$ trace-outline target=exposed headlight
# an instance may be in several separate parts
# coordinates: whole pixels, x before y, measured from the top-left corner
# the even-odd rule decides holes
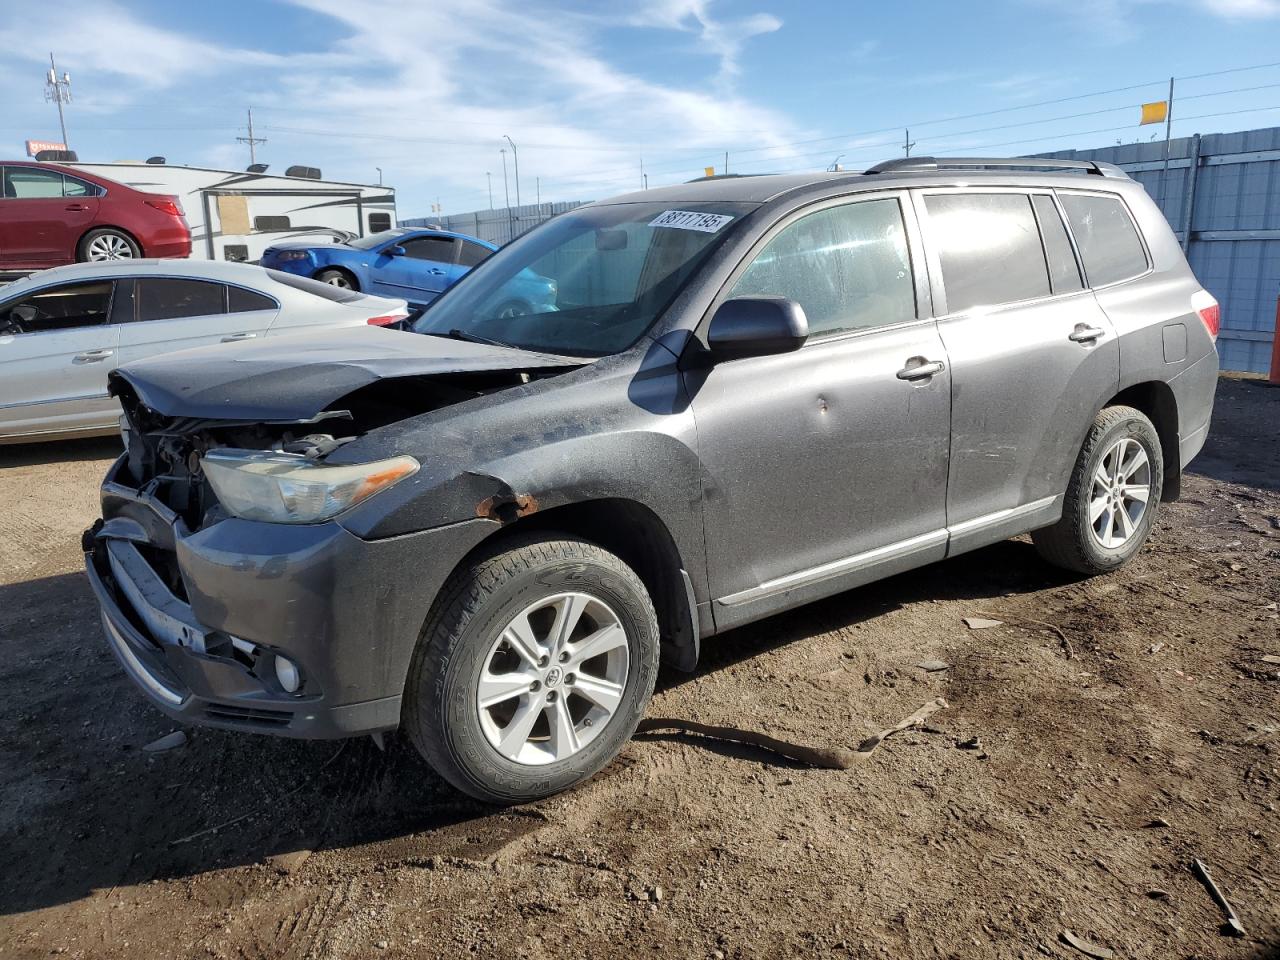
[[[309,252],[302,250],[286,250],[284,251],[275,251],[274,256],[281,261],[296,261],[309,259],[310,255]]]
[[[328,519],[417,471],[420,465],[413,457],[401,456],[369,463],[346,465],[328,465],[294,454],[225,448],[208,453],[202,458],[203,470],[222,506],[233,515],[246,519],[285,523],[314,523]]]

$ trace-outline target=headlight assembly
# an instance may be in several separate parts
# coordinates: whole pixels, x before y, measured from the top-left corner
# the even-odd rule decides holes
[[[326,520],[416,472],[421,464],[410,456],[400,456],[369,463],[344,465],[328,465],[296,454],[224,448],[205,454],[202,460],[204,473],[223,507],[233,515],[246,519],[283,523],[313,523]]]

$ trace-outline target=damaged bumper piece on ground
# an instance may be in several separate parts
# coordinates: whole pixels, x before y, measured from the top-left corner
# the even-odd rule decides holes
[[[185,722],[311,738],[340,737],[395,728],[400,723],[400,697],[417,633],[452,559],[483,537],[485,521],[476,520],[380,541],[363,541],[336,522],[292,527],[230,518],[195,533],[157,498],[119,481],[123,456],[103,484],[104,521],[85,533],[86,565],[111,648],[128,674],[159,708]],[[436,567],[423,558],[443,558]],[[220,597],[236,597],[232,606]]]

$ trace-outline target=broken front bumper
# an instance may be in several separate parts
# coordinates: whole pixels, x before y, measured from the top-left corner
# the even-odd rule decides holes
[[[102,487],[103,520],[85,535],[86,569],[99,603],[109,646],[130,678],[160,709],[184,722],[310,738],[341,737],[392,729],[400,723],[401,696],[418,634],[439,588],[460,559],[494,527],[489,521],[475,520],[383,540],[362,540],[336,522],[308,525],[282,525],[228,518],[193,532],[155,496],[121,482],[123,458],[112,469]],[[294,694],[282,689],[273,669],[275,655],[286,655],[299,669],[303,683]],[[175,565],[180,586],[164,576]]]

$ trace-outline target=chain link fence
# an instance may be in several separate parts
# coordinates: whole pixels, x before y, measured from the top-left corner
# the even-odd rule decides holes
[[[432,218],[412,218],[400,220],[398,225],[408,227],[438,226],[443,229],[473,236],[502,246],[536,226],[557,215],[582,205],[585,201],[561,201],[557,202],[476,211]]]

